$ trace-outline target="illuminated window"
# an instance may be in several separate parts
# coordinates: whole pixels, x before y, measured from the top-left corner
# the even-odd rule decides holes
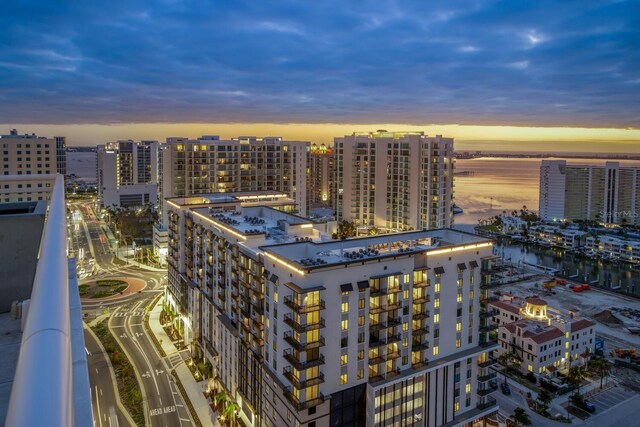
[[[365,322],[365,317],[363,316],[358,316],[358,325],[360,326],[364,326]]]
[[[460,339],[456,339],[456,348],[460,348],[461,346],[461,341]]]
[[[348,362],[348,355],[346,354],[342,355],[341,356],[341,360],[340,358],[341,364],[342,365],[346,365]]]
[[[435,308],[439,308],[440,306],[440,299],[438,298],[437,297],[434,301],[434,306]]]
[[[440,292],[440,283],[435,283],[434,288],[435,292]]]
[[[342,305],[342,313],[348,313],[349,309],[349,303],[347,302],[343,302]]]
[[[466,386],[465,390],[467,394],[470,393],[471,393],[471,384],[466,384]]]
[[[341,325],[341,327],[342,331],[346,331],[348,328],[348,319],[344,319],[346,320],[342,320]]]
[[[454,406],[454,410],[455,412],[459,411],[459,410],[460,405],[459,402],[455,402]]]
[[[435,324],[439,323],[439,313],[435,313],[437,314],[434,314],[434,323],[437,323]]]
[[[439,346],[434,346],[433,351],[433,355],[435,356],[439,354]]]
[[[358,361],[359,360],[363,360],[364,358],[364,354],[365,354],[364,350],[359,350],[357,354]]]
[[[529,372],[533,372],[533,368],[532,365],[528,365],[527,369],[528,369]]]
[[[462,325],[461,322],[458,322],[456,325],[456,330],[457,332],[461,332]]]
[[[365,307],[365,299],[361,299],[363,298],[359,299],[358,304],[358,308],[360,309],[364,309]]]
[[[340,377],[340,384],[343,385],[347,383],[348,381],[348,375],[346,374],[342,374]]]
[[[462,294],[458,293],[460,294],[457,294],[457,301],[458,303],[462,302]]]
[[[363,379],[364,377],[364,369],[358,369],[357,374],[357,379]]]
[[[460,289],[463,285],[463,281],[462,279],[458,279],[457,281],[457,285]]]
[[[404,330],[402,331],[408,331],[409,327],[409,324],[407,323],[403,323],[402,329]]]

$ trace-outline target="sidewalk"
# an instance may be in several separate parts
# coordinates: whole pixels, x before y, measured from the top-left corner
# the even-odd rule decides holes
[[[174,367],[178,377],[182,384],[203,426],[220,426],[207,400],[203,395],[205,383],[204,381],[200,384],[196,382],[188,367],[184,363],[180,362]],[[149,326],[153,333],[160,342],[162,348],[166,354],[167,358],[178,353],[178,351],[162,327],[159,318],[162,310],[162,306],[159,301],[155,306],[153,310],[149,312]]]
[[[131,257],[127,258],[125,253],[127,248],[117,248],[114,252],[115,256],[122,261],[127,263],[129,265],[135,266],[142,269],[150,271],[159,272],[168,272],[167,268],[158,268],[146,265],[132,259]]]

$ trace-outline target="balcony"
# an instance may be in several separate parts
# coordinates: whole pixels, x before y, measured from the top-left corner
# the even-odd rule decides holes
[[[479,315],[481,319],[486,318],[493,317],[499,314],[497,310],[488,310],[486,311],[481,311]]]
[[[393,327],[398,326],[402,324],[401,319],[400,317],[393,317],[389,316],[387,323],[387,327]]]
[[[483,388],[481,388],[477,390],[477,395],[481,397],[486,396],[491,393],[495,392],[497,390],[497,386],[486,386]]]
[[[299,371],[305,370],[313,367],[323,365],[324,363],[324,355],[319,355],[319,357],[315,359],[304,361],[306,362],[299,361],[290,350],[285,350],[284,355],[285,360],[286,360]]]
[[[395,334],[397,335],[389,335],[386,340],[386,343],[389,344],[395,343],[401,341],[401,338],[400,334]]]
[[[421,320],[426,319],[430,317],[430,313],[429,310],[425,309],[422,310],[417,312],[414,312],[413,319],[416,320]]]
[[[497,374],[496,372],[492,372],[488,374],[481,376],[478,377],[478,382],[480,382],[480,383],[489,381],[495,378],[496,378]]]
[[[325,327],[325,322],[323,318],[319,318],[319,322],[315,323],[309,323],[301,324],[296,321],[289,315],[285,315],[284,322],[286,324],[296,331],[296,332],[301,333],[307,332],[313,330],[320,329]]]
[[[314,311],[325,309],[325,301],[321,299],[318,303],[310,304],[299,304],[290,297],[288,296],[284,298],[284,304],[288,307],[300,314],[302,314]]]
[[[428,295],[424,295],[413,299],[413,303],[416,304],[422,304],[430,302],[430,296]]]
[[[301,390],[311,386],[320,384],[324,382],[324,375],[325,374],[321,373],[316,377],[300,381],[293,373],[290,367],[285,367],[284,371],[284,375],[291,383],[296,389]]]
[[[414,283],[413,286],[415,288],[424,288],[428,287],[429,284],[428,281],[424,280],[426,281],[422,281]]]
[[[325,346],[325,342],[324,337],[320,337],[318,341],[315,341],[303,343],[295,339],[295,338],[291,332],[285,332],[284,336],[284,340],[294,348],[298,351],[305,351]]]
[[[476,405],[477,409],[482,410],[482,411],[497,405],[497,401],[492,397],[491,396],[487,396],[485,400],[485,402],[479,403]]]
[[[486,368],[496,364],[498,362],[493,358],[488,358],[483,362],[479,362],[478,365],[479,368]]]
[[[319,397],[309,400],[304,401],[300,401],[292,392],[290,386],[284,390],[284,395],[289,401],[298,411],[314,407],[324,402],[324,396],[319,392]]]
[[[426,341],[413,341],[412,344],[412,351],[418,351],[425,350],[429,349],[429,342],[425,340]]]
[[[490,332],[497,329],[499,325],[495,324],[488,324],[490,325],[485,325],[480,327],[479,330],[480,333],[485,333]]]
[[[492,346],[497,345],[497,341],[496,339],[492,339],[484,340],[481,339],[479,343],[479,346],[484,348]]]
[[[412,334],[413,337],[421,336],[426,334],[429,333],[429,327],[428,325],[424,325],[424,326],[417,328],[413,329]]]
[[[386,289],[383,288],[375,289],[371,289],[370,296],[372,297],[376,297],[380,296],[394,294],[399,293],[403,290],[399,287],[390,287]]]

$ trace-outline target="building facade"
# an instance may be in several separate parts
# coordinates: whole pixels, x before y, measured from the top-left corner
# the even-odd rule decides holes
[[[508,299],[490,302],[489,307],[493,314],[492,321],[498,326],[499,355],[506,353],[515,354],[521,362],[520,368],[523,373],[531,372],[538,375],[553,377],[560,371],[568,370],[572,366],[584,365],[595,352],[595,323],[579,317],[574,313],[548,307],[545,301],[536,297],[530,297],[523,301],[519,299]]]
[[[296,202],[300,215],[306,215],[307,199],[307,156],[310,143],[305,141],[286,141],[280,137],[240,137],[227,140],[223,140],[216,136],[204,136],[195,140],[184,138],[167,138],[166,148],[163,152],[162,191],[162,198],[185,197],[203,194],[236,192],[275,191],[286,193]],[[163,214],[163,224],[166,224],[166,215]]]
[[[607,224],[636,225],[640,224],[640,167],[631,167],[622,165],[618,162],[607,162],[603,165],[588,165],[568,164],[563,160],[542,160],[540,174],[540,186],[539,209],[541,219],[549,221],[556,220],[587,220]]]
[[[98,146],[97,153],[97,163],[98,195],[101,207],[139,207],[147,204],[158,205],[158,141],[141,141],[123,140]]]
[[[338,220],[353,221],[357,227],[365,230],[373,228],[390,231],[433,229],[451,227],[453,219],[453,176],[454,172],[453,139],[440,136],[428,137],[422,132],[396,132],[379,131],[368,133],[356,133],[335,139],[334,148],[336,152],[336,208]]]
[[[329,241],[312,221],[257,203],[249,207],[215,194],[204,198],[168,199],[169,237],[167,303],[180,319],[184,341],[211,362],[219,383],[238,403],[243,421],[248,425],[263,426],[297,425],[303,426],[418,425],[424,426],[465,425],[497,410],[489,381],[496,376],[487,370],[494,361],[488,355],[497,347],[491,337],[487,314],[488,260],[492,253],[491,241],[453,230],[440,230],[400,233],[342,241]]]
[[[323,144],[320,145],[312,144],[310,148],[308,160],[309,173],[308,200],[308,213],[313,208],[325,208],[334,209],[335,193],[335,153],[334,149]]]
[[[27,175],[66,174],[66,137],[58,136],[52,138],[40,137],[33,133],[21,135],[13,128],[8,135],[0,135],[0,145],[2,145],[2,161],[0,165],[0,175],[14,175],[18,177]],[[51,191],[49,179],[40,181],[31,179],[22,180],[14,179],[3,184],[4,193],[0,201],[1,203],[46,200]]]
[[[630,240],[612,236],[590,236],[586,238],[585,248],[588,254],[600,256],[607,259],[616,260],[637,264],[640,264],[640,241],[636,240]]]

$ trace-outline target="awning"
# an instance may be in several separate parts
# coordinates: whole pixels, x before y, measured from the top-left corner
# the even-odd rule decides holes
[[[467,267],[465,263],[459,263],[458,265],[457,263],[458,270],[462,271],[467,269]]]
[[[469,262],[470,269],[471,268],[478,268],[479,266],[477,262],[478,261],[473,260]]]
[[[348,292],[353,291],[353,287],[351,283],[348,283],[340,285],[341,292]]]
[[[444,268],[442,267],[435,267],[434,269],[434,273],[438,275],[444,274],[445,272]]]
[[[368,280],[366,281],[361,281],[357,282],[358,289],[361,290],[369,288],[369,282]]]

